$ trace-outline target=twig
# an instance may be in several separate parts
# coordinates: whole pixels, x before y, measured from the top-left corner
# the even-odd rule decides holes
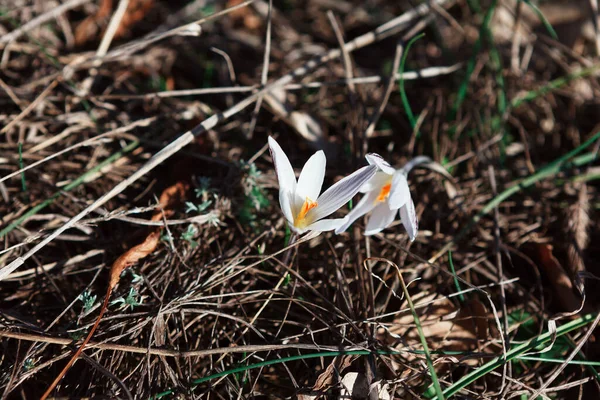
[[[498,208],[496,205],[493,210],[494,214],[494,225],[495,251],[497,271],[497,278],[500,283],[504,279],[502,259],[500,251],[501,251],[499,219],[499,213]],[[503,342],[503,353],[505,357],[510,346],[508,336],[509,329],[508,318],[508,314],[506,302],[506,292],[504,286],[500,286],[500,298],[503,315],[503,333],[502,337],[506,338]],[[506,383],[507,375],[511,375],[512,369],[509,362],[503,365],[501,386],[498,392],[503,393]],[[494,167],[491,164],[488,169],[488,172],[493,195],[497,197],[497,187]]]
[[[64,375],[70,368],[75,362],[84,349],[86,345],[90,340],[100,323],[102,317],[107,309],[110,298],[113,288],[111,285],[109,285],[105,297],[104,301],[100,309],[100,312],[97,318],[88,335],[69,361],[41,397],[40,400],[46,400],[60,381]]]
[[[591,13],[592,23],[594,28],[595,34],[595,38],[596,52],[597,56],[600,56],[600,17],[598,4],[598,0],[589,0],[590,2]]]
[[[6,92],[13,102],[23,110],[24,109],[24,105],[22,101],[18,98],[10,86],[3,81],[5,80],[0,79],[0,87]]]
[[[252,92],[259,88],[256,84],[252,86],[236,86],[212,88],[204,88],[166,91],[142,94],[138,95],[103,95],[86,97],[91,99],[106,100],[119,100],[142,99],[165,98],[184,96],[238,93],[243,93]],[[423,78],[436,77],[453,73],[461,68],[463,64],[459,63],[451,66],[433,67],[424,68],[418,71],[409,71],[402,73],[397,72],[393,79],[413,80]],[[343,86],[349,83],[347,79],[341,79],[332,81],[324,82],[294,83],[286,84],[282,88],[286,90],[300,90],[310,88],[320,88],[326,86]],[[366,77],[356,77],[351,79],[352,83],[357,84],[371,84],[387,80],[380,76],[368,76]]]
[[[129,0],[120,0],[116,10],[110,20],[109,24],[98,48],[96,52],[96,59],[93,64],[92,68],[88,72],[90,76],[83,84],[83,91],[86,95],[91,88],[98,73],[97,68],[101,66],[103,57],[105,56],[127,10],[129,4]]]
[[[102,63],[130,55],[143,49],[151,44],[172,36],[182,35],[187,36],[198,36],[201,32],[201,25],[206,22],[224,15],[253,3],[256,0],[247,0],[240,3],[200,19],[165,32],[159,33],[154,32],[141,39],[132,42],[119,47],[107,53],[103,57]],[[91,61],[94,62],[94,57],[71,66],[72,69],[87,68],[87,62]]]
[[[365,137],[367,138],[371,137],[375,129],[375,127],[387,105],[392,91],[394,87],[396,71],[398,71],[403,52],[403,45],[401,40],[397,42],[395,54],[392,66],[392,72],[388,80],[384,94],[384,95],[377,109],[371,117],[368,125],[365,132]]]
[[[129,4],[129,0],[120,0],[116,10],[111,19],[97,51],[96,56],[98,59],[94,66],[98,67],[101,63],[101,58],[105,56],[124,16],[127,10]]]
[[[338,350],[340,347],[332,346],[323,346],[312,344],[295,343],[285,344],[247,345],[242,345],[231,347],[184,351],[156,348],[141,347],[101,342],[89,342],[85,348],[94,348],[102,350],[117,351],[139,354],[144,354],[180,358],[203,357],[220,354],[229,354],[251,352],[258,352],[279,350],[292,349],[314,350],[327,351]],[[43,335],[17,332],[4,331],[0,331],[0,337],[21,340],[67,346],[73,343],[73,339],[52,337]],[[348,351],[357,348],[347,348]]]
[[[283,274],[279,281],[271,291],[270,295],[268,297],[256,313],[249,323],[249,325],[242,332],[239,336],[244,337],[248,331],[250,326],[253,325],[272,299],[277,291],[285,281],[287,277],[287,274]],[[296,247],[296,246],[292,247],[289,247],[287,251],[284,255],[283,262],[284,265],[288,265],[291,254]],[[293,246],[296,242],[298,237],[296,234],[292,234],[288,246]]]
[[[333,29],[337,40],[341,50],[342,50],[342,58],[344,66],[345,76],[345,80],[347,84],[351,94],[351,100],[353,100],[356,93],[356,89],[355,85],[353,81],[353,72],[352,63],[350,57],[349,52],[345,49],[344,40],[341,30],[337,21],[332,11],[328,11],[327,14],[328,18]]]
[[[261,86],[263,87],[267,84],[269,64],[271,48],[272,15],[272,0],[269,0],[267,19],[267,27],[265,41],[265,50],[263,58],[263,66],[261,76]],[[256,125],[258,114],[261,108],[264,97],[265,96],[261,96],[257,99],[250,124],[247,133],[247,138],[252,138],[254,130]]]
[[[519,65],[519,54],[521,38],[519,31],[521,23],[523,2],[519,0],[516,4],[515,20],[514,21],[512,37],[511,46],[511,68],[514,74],[520,72]]]
[[[358,111],[357,107],[356,90],[355,84],[352,82],[353,74],[353,68],[349,52],[346,49],[344,43],[345,43],[341,29],[332,11],[328,11],[327,16],[334,32],[340,48],[342,52],[342,61],[344,66],[345,76],[349,93],[350,106],[349,107],[350,112],[348,117],[351,122],[348,124],[350,128],[348,129],[351,153],[356,157],[352,162],[355,163],[357,159],[362,157],[361,153],[363,149],[358,144],[358,139],[355,130],[353,126],[357,125],[357,116]],[[366,143],[363,136],[362,143]]]

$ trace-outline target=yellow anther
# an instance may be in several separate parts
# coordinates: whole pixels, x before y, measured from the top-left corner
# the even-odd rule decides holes
[[[308,212],[309,211],[314,208],[319,204],[315,201],[313,201],[307,197],[306,196],[305,200],[297,217],[298,220],[303,220]]]
[[[391,188],[391,183],[388,183],[382,187],[378,196],[376,199],[376,202],[382,202],[386,200],[389,195]]]

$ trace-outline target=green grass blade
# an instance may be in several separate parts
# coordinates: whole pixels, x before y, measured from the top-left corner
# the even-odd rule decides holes
[[[432,382],[437,398],[441,400],[445,398],[439,382],[427,343],[420,321],[419,317],[416,311],[413,303],[400,271],[397,267],[398,278],[401,284],[403,292],[406,298],[417,328],[418,333],[425,355],[428,368],[431,376]]]
[[[22,144],[20,141],[18,145],[19,169],[23,170],[24,168],[24,164],[22,154]],[[27,191],[26,180],[24,171],[22,171],[21,174],[21,179],[22,191],[25,192]]]
[[[553,39],[558,40],[558,37],[554,29],[550,23],[538,7],[529,0],[521,0],[526,4],[533,10],[540,20],[544,26],[545,28],[552,37]]]
[[[514,98],[511,102],[511,107],[515,108],[525,103],[533,100],[559,88],[572,81],[580,78],[589,76],[599,71],[600,69],[600,65],[594,65],[596,66],[589,67],[549,82],[542,87],[528,92],[525,95]]]
[[[561,364],[567,361],[564,359],[547,358],[531,356],[520,356],[515,359],[528,361],[545,362],[553,363],[557,363]],[[573,360],[568,363],[570,365],[576,365],[587,366],[600,367],[600,361],[578,360]]]
[[[342,355],[370,355],[372,352],[365,350],[357,350],[355,351],[334,351],[304,354],[274,359],[252,364],[242,366],[227,370],[217,373],[193,380],[192,385],[196,386],[206,382],[226,376],[250,370],[292,361],[324,357],[334,357]],[[175,394],[173,390],[166,390],[150,398],[153,399],[158,399]]]
[[[411,108],[405,89],[403,76],[404,76],[405,65],[407,57],[409,51],[412,46],[416,41],[424,36],[424,34],[420,34],[412,38],[408,43],[403,53],[400,64],[399,69],[400,76],[399,81],[399,89],[403,105],[404,108],[412,128],[414,130],[417,121]],[[419,135],[417,131],[417,138]]]
[[[450,249],[448,252],[449,264],[453,277],[454,282],[456,289],[459,294],[459,299],[461,303],[465,303],[465,299],[463,294],[458,280],[457,277],[454,265],[452,256],[452,252]]]

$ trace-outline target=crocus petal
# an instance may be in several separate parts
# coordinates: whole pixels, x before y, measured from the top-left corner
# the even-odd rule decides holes
[[[375,190],[380,191],[382,186],[384,186],[390,179],[390,175],[380,171],[378,171],[371,179],[360,188],[359,192],[366,193]]]
[[[371,191],[363,197],[344,219],[344,224],[336,229],[335,233],[338,234],[343,232],[347,230],[350,225],[359,218],[372,210],[377,205],[376,200],[378,195],[378,191]]]
[[[316,222],[308,226],[305,230],[314,231],[329,231],[334,230],[341,226],[345,221],[345,219],[324,219]]]
[[[351,199],[367,181],[373,177],[377,170],[377,166],[365,166],[352,174],[344,178],[332,186],[321,195],[318,199],[319,206],[308,212],[313,221],[317,221],[328,216],[337,210]]]
[[[296,193],[302,200],[304,202],[306,198],[316,201],[321,191],[325,173],[326,162],[326,158],[323,151],[318,151],[311,157],[309,159],[304,166],[299,177],[297,186]]]
[[[276,141],[271,136],[268,139],[271,155],[273,159],[278,179],[280,189],[286,189],[291,193],[295,193],[296,187],[296,179],[294,171],[288,158]]]
[[[404,206],[400,208],[400,212],[399,212],[401,220],[410,238],[411,242],[415,240],[418,232],[418,222],[414,206],[412,199],[409,200]]]
[[[380,203],[372,212],[366,227],[365,231],[365,235],[372,235],[380,232],[384,229],[388,227],[393,221],[395,217],[396,211],[394,210],[390,210],[388,206],[384,203]]]
[[[388,201],[389,208],[392,210],[396,210],[400,208],[404,205],[411,199],[410,195],[410,191],[406,177],[402,171],[398,171],[394,174],[393,178],[389,196]]]
[[[402,168],[406,175],[414,168],[420,165],[433,163],[431,158],[430,158],[426,156],[417,156],[405,164]],[[447,174],[447,170],[437,163],[434,163],[435,164],[440,167],[443,172]]]
[[[367,161],[370,165],[376,165],[380,170],[389,175],[392,175],[395,171],[395,169],[378,154],[376,153],[368,153],[365,157]]]
[[[292,194],[288,190],[284,189],[280,189],[279,194],[279,198],[280,206],[284,215],[285,219],[291,224],[292,224],[294,220],[291,199]]]

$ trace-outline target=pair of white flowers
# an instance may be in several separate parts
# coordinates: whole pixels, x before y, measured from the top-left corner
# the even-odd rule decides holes
[[[279,201],[284,216],[291,230],[298,234],[310,231],[334,231],[338,234],[345,231],[352,223],[365,214],[371,212],[365,231],[365,235],[372,235],[385,229],[393,222],[398,211],[402,222],[411,240],[415,239],[418,230],[417,219],[406,176],[409,168],[396,170],[375,153],[366,154],[366,158],[369,165],[361,168],[338,182],[321,194],[326,164],[326,158],[323,151],[316,152],[305,164],[297,181],[289,159],[275,140],[269,136],[269,145],[279,183]],[[359,192],[364,193],[363,197],[344,219],[325,219],[349,201]]]

